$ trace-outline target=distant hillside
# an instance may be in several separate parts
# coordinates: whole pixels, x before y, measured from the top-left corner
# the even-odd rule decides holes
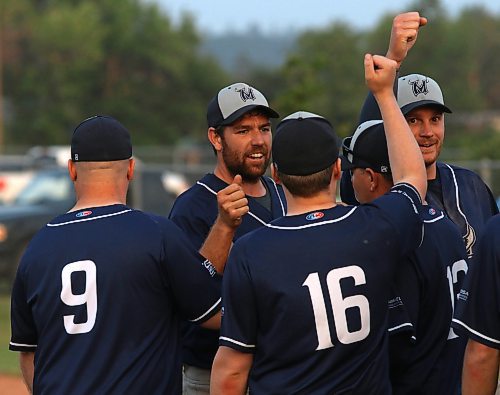
[[[233,73],[244,72],[255,67],[264,68],[276,68],[282,65],[286,58],[288,52],[295,44],[298,34],[296,33],[287,34],[267,35],[262,33],[256,29],[250,29],[246,32],[230,32],[220,35],[206,36],[201,49],[202,53],[211,55],[219,60],[219,63],[229,72]]]

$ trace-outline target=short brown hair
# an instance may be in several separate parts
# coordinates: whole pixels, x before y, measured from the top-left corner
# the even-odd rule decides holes
[[[277,174],[282,183],[290,192],[292,194],[299,197],[310,197],[328,188],[330,183],[333,172],[333,166],[329,166],[328,168],[312,174],[305,176],[287,175],[277,170]]]

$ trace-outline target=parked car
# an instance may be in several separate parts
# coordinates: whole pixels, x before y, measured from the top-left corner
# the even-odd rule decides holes
[[[73,185],[65,168],[58,167],[48,170],[44,170],[36,173],[11,204],[0,206],[0,283],[11,285],[17,269],[17,265],[27,245],[36,232],[54,217],[69,210],[74,205],[76,200]],[[138,164],[127,198],[127,204],[132,207],[167,216],[177,195],[187,188],[187,182],[182,174],[171,171],[162,166],[147,166]]]

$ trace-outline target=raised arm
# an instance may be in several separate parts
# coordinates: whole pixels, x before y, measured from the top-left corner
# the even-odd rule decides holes
[[[373,93],[381,112],[387,139],[389,157],[394,183],[409,183],[417,189],[423,202],[425,197],[427,186],[426,170],[420,150],[414,137],[399,107],[392,88],[396,72],[397,62],[382,56],[366,54],[364,59],[365,73],[365,79],[369,89]]]
[[[427,25],[427,20],[425,17],[421,17],[418,12],[408,12],[406,13],[398,14],[393,20],[388,50],[386,56],[388,58],[396,61],[398,69],[410,50],[416,42],[420,27]]]

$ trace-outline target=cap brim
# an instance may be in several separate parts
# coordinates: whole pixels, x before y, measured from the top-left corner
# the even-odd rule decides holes
[[[267,114],[271,118],[279,118],[279,114],[275,111],[269,107],[261,105],[250,105],[242,107],[233,113],[222,122],[221,122],[220,126],[226,126],[231,124],[241,117],[245,114],[253,110],[258,110],[262,111]]]
[[[404,115],[406,115],[411,111],[417,108],[425,106],[433,106],[439,108],[444,112],[448,113],[452,113],[452,111],[446,106],[438,102],[431,100],[423,100],[411,103],[410,103],[402,107],[401,110]]]

